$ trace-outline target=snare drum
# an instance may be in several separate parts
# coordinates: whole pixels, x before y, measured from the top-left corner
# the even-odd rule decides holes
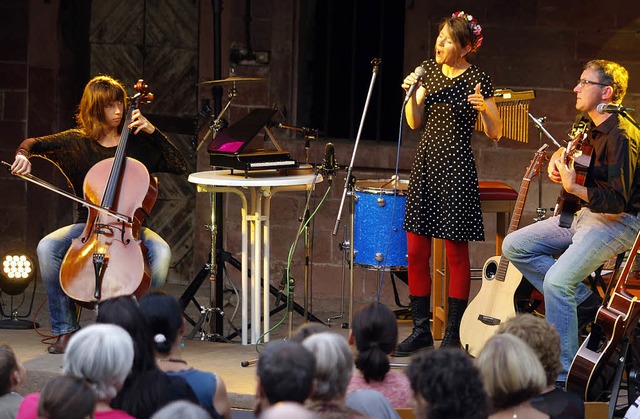
[[[394,180],[380,180],[361,180],[355,182],[354,225],[354,264],[366,268],[400,270],[407,268],[407,246],[406,233],[403,228],[408,180],[397,181],[397,189],[394,194]]]

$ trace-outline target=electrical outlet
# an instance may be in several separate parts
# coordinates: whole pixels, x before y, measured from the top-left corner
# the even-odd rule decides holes
[[[236,64],[241,65],[265,65],[269,64],[270,58],[270,51],[253,51],[251,57],[247,50],[243,48],[239,49],[231,49],[231,61]]]
[[[255,56],[255,61],[260,64],[268,64],[270,60],[270,52],[266,51],[256,51],[254,52]]]

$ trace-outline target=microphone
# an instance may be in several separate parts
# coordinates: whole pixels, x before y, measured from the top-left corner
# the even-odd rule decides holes
[[[623,107],[622,105],[609,103],[609,104],[602,103],[597,106],[597,110],[600,114],[611,113],[622,113],[627,111],[631,111],[635,110],[633,108]]]
[[[412,84],[406,94],[404,101],[405,105],[407,103],[417,87],[418,83],[422,81],[422,77],[426,74],[426,70],[421,66],[419,66],[415,68],[414,73],[419,76],[415,83]]]
[[[335,148],[333,143],[330,142],[325,145],[325,155],[322,166],[321,170],[328,176],[329,180],[332,180],[333,175],[335,174],[338,168],[335,158]]]

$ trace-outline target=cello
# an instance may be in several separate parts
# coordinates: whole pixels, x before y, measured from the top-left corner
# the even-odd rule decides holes
[[[142,163],[125,155],[130,129],[132,113],[139,105],[153,100],[153,94],[147,92],[148,86],[140,79],[134,87],[138,93],[133,97],[125,119],[115,156],[96,163],[86,175],[83,186],[84,198],[107,211],[101,211],[89,206],[89,213],[85,228],[80,236],[74,239],[64,258],[60,271],[60,285],[65,294],[80,304],[91,307],[101,300],[122,295],[133,295],[140,297],[145,294],[151,284],[151,269],[147,255],[147,250],[140,238],[141,226],[145,216],[149,214],[157,198],[157,183]],[[113,212],[123,216],[114,216]]]

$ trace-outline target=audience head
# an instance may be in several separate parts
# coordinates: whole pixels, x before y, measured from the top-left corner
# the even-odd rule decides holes
[[[317,417],[314,413],[305,408],[303,405],[293,402],[281,402],[266,409],[259,417],[261,419],[313,419]]]
[[[194,403],[184,400],[178,400],[168,404],[159,410],[151,416],[151,419],[172,419],[176,418],[185,419],[211,419],[211,415],[202,407]]]
[[[139,305],[141,311],[148,321],[156,350],[160,354],[168,354],[181,335],[181,331],[183,326],[182,309],[175,297],[165,293],[159,292],[154,292],[146,295],[140,300]]]
[[[40,393],[38,404],[38,417],[49,419],[77,419],[92,418],[94,413],[97,401],[96,394],[90,385],[85,379],[66,375],[62,375],[49,380],[43,387]]]
[[[0,396],[16,390],[26,381],[26,371],[24,367],[17,358],[12,348],[7,344],[0,344]]]
[[[362,373],[366,381],[382,381],[390,368],[388,354],[393,352],[397,343],[398,331],[396,316],[386,305],[375,302],[366,306],[355,314],[353,322],[353,336],[358,353],[356,358],[355,365]]]
[[[498,334],[491,337],[487,342],[476,359],[476,363],[481,373],[485,388],[494,410],[500,410],[517,405],[540,393],[546,385],[546,374],[536,355],[530,347],[518,337],[510,334]]]
[[[142,313],[135,299],[128,296],[120,296],[113,298],[104,300],[99,304],[98,313],[96,320],[99,323],[106,323],[118,325],[127,331],[133,340],[134,346],[134,363],[132,369],[133,374],[157,368],[155,361],[153,347],[153,340],[148,323],[145,317]]]
[[[315,367],[316,362],[313,354],[299,343],[285,340],[271,341],[261,352],[257,366],[257,373],[260,388],[271,405],[284,401],[291,401],[302,403],[309,397],[313,387]]]
[[[560,337],[556,329],[552,326],[544,319],[528,313],[524,313],[512,318],[500,325],[498,329],[498,334],[506,333],[517,336],[533,349],[545,371],[547,386],[554,385],[556,380],[562,369],[562,365],[560,359],[561,346],[560,345]]]
[[[303,341],[302,345],[314,354],[316,362],[315,376],[316,384],[316,388],[311,397],[316,400],[331,401],[345,396],[347,387],[351,377],[354,363],[352,354],[346,339],[336,333],[328,332],[324,332],[311,335]]]
[[[331,331],[329,327],[322,323],[308,322],[309,323],[304,323],[298,327],[294,333],[289,340],[296,342],[301,343],[308,337],[314,334],[319,333]]]
[[[475,367],[470,357],[459,348],[442,348],[421,353],[412,359],[407,371],[416,402],[415,411],[416,418],[443,419],[453,418],[468,419],[482,419],[487,418],[489,409],[487,395],[483,387],[479,370]]]
[[[99,400],[108,402],[115,397],[131,370],[134,355],[133,342],[128,333],[120,327],[110,324],[94,324],[80,330],[71,337],[63,358],[63,374],[84,379],[92,384]]]

